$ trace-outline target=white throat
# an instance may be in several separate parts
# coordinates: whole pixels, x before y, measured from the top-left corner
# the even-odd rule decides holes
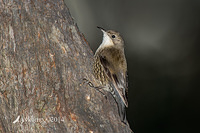
[[[105,48],[105,47],[114,46],[114,44],[112,40],[104,30],[102,30],[103,34],[103,40],[101,44],[98,49]]]

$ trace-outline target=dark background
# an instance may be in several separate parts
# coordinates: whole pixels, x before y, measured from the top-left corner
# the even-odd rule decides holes
[[[85,36],[94,52],[101,43],[102,39],[102,32],[95,26],[101,26],[106,29],[113,29],[119,31],[125,40],[125,50],[128,63],[129,85],[129,98],[128,119],[131,127],[135,133],[175,133],[198,132],[200,124],[199,110],[200,102],[198,98],[200,94],[199,76],[200,72],[199,54],[200,32],[200,0],[116,0],[65,0],[71,12],[81,31]]]

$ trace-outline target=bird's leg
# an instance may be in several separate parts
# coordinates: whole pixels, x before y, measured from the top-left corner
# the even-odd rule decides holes
[[[106,95],[101,91],[99,90],[105,88],[101,86],[94,86],[92,82],[91,82],[85,78],[83,80],[83,84],[87,83],[90,87],[95,89],[99,92],[107,99]]]

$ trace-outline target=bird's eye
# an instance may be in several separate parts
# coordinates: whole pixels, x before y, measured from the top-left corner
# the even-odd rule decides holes
[[[112,35],[112,38],[115,38],[115,35]]]

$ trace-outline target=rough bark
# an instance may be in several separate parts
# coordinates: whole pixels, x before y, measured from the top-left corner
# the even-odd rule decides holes
[[[0,3],[0,132],[66,132],[70,133],[77,132],[104,132],[108,133],[113,132],[131,132],[130,128],[121,122],[118,114],[117,107],[113,98],[106,91],[107,99],[104,98],[101,93],[90,87],[86,84],[81,84],[84,77],[90,80],[94,85],[98,86],[99,82],[94,79],[92,72],[93,53],[90,48],[86,40],[79,30],[71,17],[68,9],[62,0],[43,0],[39,1],[23,0],[1,0]]]

